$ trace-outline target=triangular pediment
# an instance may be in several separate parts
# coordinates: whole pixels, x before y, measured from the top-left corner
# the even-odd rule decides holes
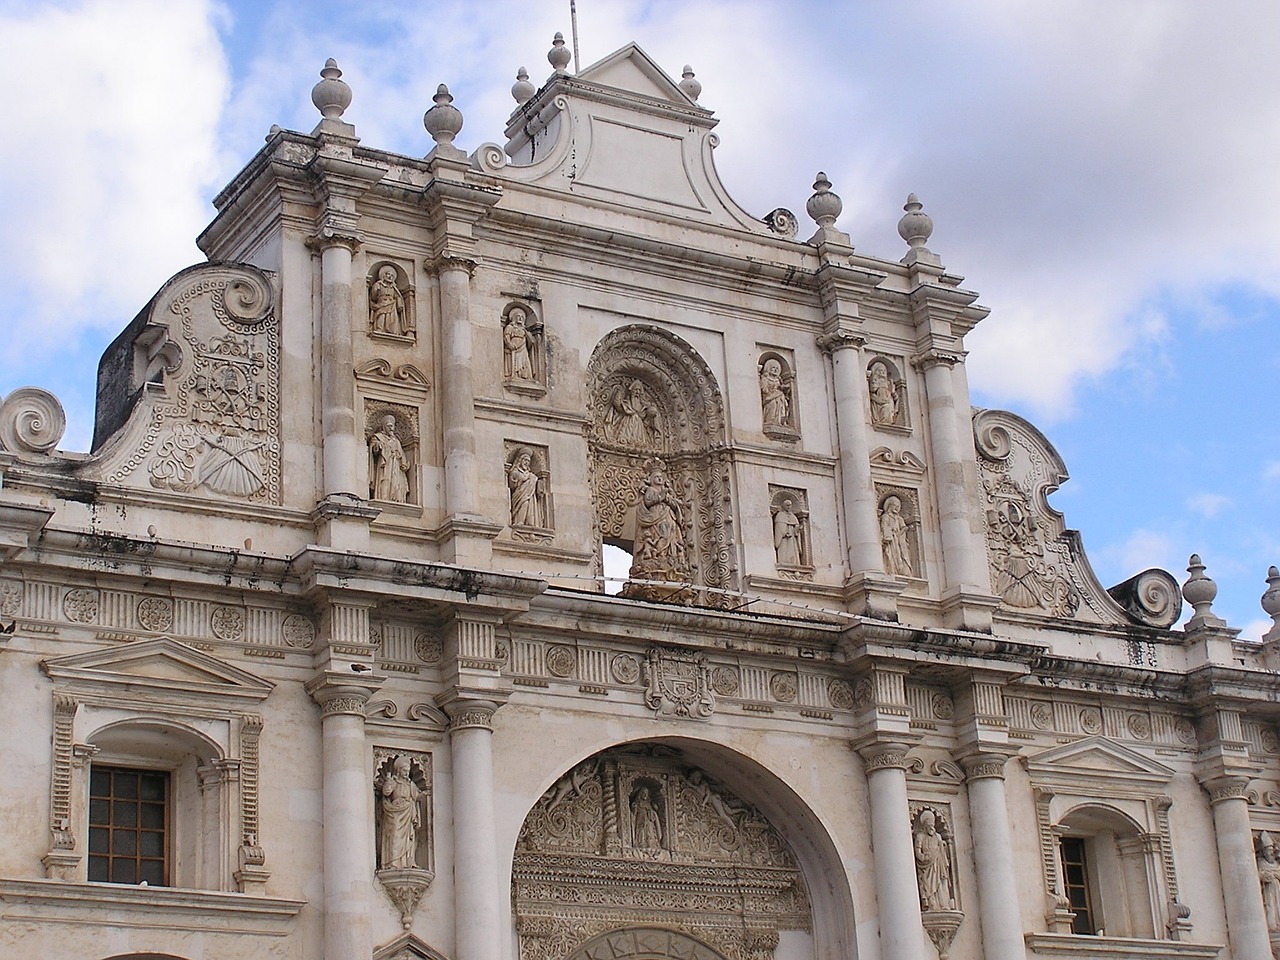
[[[387,944],[375,950],[373,956],[373,960],[448,960],[445,956],[425,942],[411,933],[406,932]]]
[[[1132,788],[1157,789],[1168,783],[1174,773],[1172,769],[1134,750],[1106,737],[1097,736],[1087,738],[1050,749],[1026,759],[1026,766],[1034,783],[1070,786],[1092,784],[1099,788],[1127,785]]]
[[[696,105],[638,44],[631,42],[576,74],[576,79],[633,93],[650,98],[686,106]]]
[[[182,693],[209,694],[245,700],[262,700],[271,692],[273,684],[229,663],[167,637],[163,637],[43,661],[43,670],[65,690],[96,692],[116,690],[140,694]]]

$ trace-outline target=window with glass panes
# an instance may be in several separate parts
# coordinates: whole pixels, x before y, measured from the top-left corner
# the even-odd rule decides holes
[[[89,881],[158,885],[168,885],[168,820],[169,776],[168,772],[96,766],[91,768],[89,827]]]
[[[1072,933],[1092,935],[1097,932],[1092,909],[1085,839],[1077,837],[1062,837],[1060,847],[1065,893],[1070,903],[1070,909],[1075,914],[1072,926]]]

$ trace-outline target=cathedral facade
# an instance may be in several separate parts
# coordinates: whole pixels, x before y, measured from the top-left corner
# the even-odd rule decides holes
[[[102,355],[92,453],[59,452],[64,415],[52,394],[24,387],[0,403],[0,651],[6,842],[0,850],[0,957],[72,956],[95,960],[984,960],[1178,958],[1261,960],[1280,950],[1279,574],[1263,602],[1277,622],[1261,643],[1244,643],[1211,611],[1215,587],[1194,556],[1185,584],[1156,569],[1106,589],[1047,497],[1067,476],[1062,460],[1037,428],[1010,412],[971,408],[963,338],[988,312],[928,247],[933,224],[914,195],[903,209],[901,259],[864,255],[835,227],[842,201],[819,172],[803,220],[781,207],[760,219],[735,205],[714,171],[715,124],[691,69],[676,82],[634,44],[573,75],[558,37],[545,85],[518,78],[505,142],[466,153],[453,144],[463,117],[442,85],[423,121],[436,146],[424,160],[366,146],[343,116],[353,94],[331,60],[311,94],[322,119],[309,135],[279,129],[223,191],[199,244],[209,259],[170,278]]]

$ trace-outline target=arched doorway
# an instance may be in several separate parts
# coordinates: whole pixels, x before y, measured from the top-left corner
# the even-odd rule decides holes
[[[589,435],[592,494],[598,551],[606,544],[620,548],[635,559],[634,585],[623,592],[630,596],[712,606],[728,604],[724,590],[735,590],[737,582],[723,399],[711,369],[686,341],[660,328],[634,324],[614,329],[598,343],[587,368],[592,422]],[[667,558],[645,563],[643,545],[637,543],[636,505],[642,490],[658,475],[673,504],[671,523],[680,534],[662,533]],[[660,585],[641,586],[641,579],[659,581]]]
[[[679,931],[653,927],[636,927],[604,934],[581,946],[571,954],[568,960],[668,960],[673,957],[682,960],[727,960],[723,956],[705,944]]]
[[[811,935],[813,914],[800,864],[783,835],[752,805],[673,745],[649,742],[608,749],[579,763],[548,789],[528,814],[517,841],[513,865],[513,909],[522,960],[596,960],[591,945],[612,950],[611,934],[640,958],[692,957],[683,952],[653,952],[673,947],[672,934],[704,960],[770,960],[783,932]]]

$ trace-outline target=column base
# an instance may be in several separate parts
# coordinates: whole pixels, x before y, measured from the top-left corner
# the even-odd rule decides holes
[[[977,633],[991,633],[993,628],[993,614],[1002,601],[999,597],[968,587],[955,587],[942,596],[942,606],[944,622],[948,628]]]
[[[476,515],[452,514],[434,532],[440,545],[441,557],[444,562],[466,567],[488,568],[492,560],[492,541],[504,530],[504,525]]]
[[[898,598],[906,587],[906,583],[896,578],[873,572],[860,572],[848,577],[843,586],[846,609],[852,614],[895,623],[899,621],[897,604]]]
[[[369,525],[382,511],[351,495],[333,494],[320,501],[310,515],[316,532],[316,540],[319,545],[344,550],[367,551],[369,544]]]

